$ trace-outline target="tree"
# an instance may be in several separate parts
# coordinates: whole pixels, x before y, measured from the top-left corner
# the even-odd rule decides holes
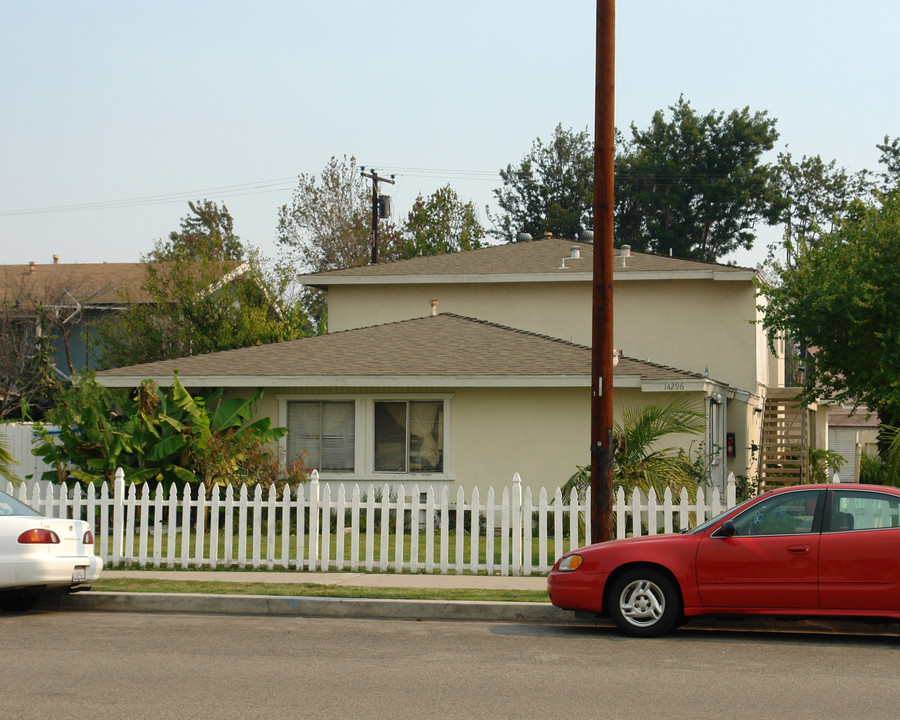
[[[670,118],[666,119],[662,110],[656,111],[646,131],[631,125],[631,138],[623,144],[616,161],[616,243],[630,245],[632,249],[712,262],[737,249],[752,247],[755,237],[754,228],[762,219],[771,224],[777,221],[780,204],[775,172],[771,166],[761,162],[762,153],[772,149],[777,138],[776,121],[763,112],[750,113],[749,108],[724,113],[713,110],[704,115],[698,115],[682,96],[670,109]]]
[[[38,415],[50,404],[56,382],[53,366],[53,352],[51,335],[41,332],[40,305],[36,303],[27,286],[19,278],[6,283],[4,294],[0,299],[0,418],[19,417],[25,406]]]
[[[885,135],[883,143],[875,145],[881,152],[879,162],[885,168],[878,174],[882,181],[881,190],[886,193],[900,185],[900,137],[892,139],[889,136]]]
[[[232,220],[226,208],[206,202],[190,205],[193,215],[182,220],[181,232],[172,232],[167,242],[157,241],[150,254],[141,259],[148,273],[143,287],[151,302],[135,302],[130,298],[123,298],[128,305],[125,311],[103,321],[97,329],[102,349],[101,363],[105,367],[135,364],[285,340],[310,334],[309,322],[299,303],[289,296],[289,283],[285,277],[264,273],[258,253],[244,247],[232,230]]]
[[[797,244],[815,244],[821,232],[833,232],[850,209],[852,201],[865,192],[867,182],[865,170],[852,176],[844,167],[837,167],[835,160],[825,163],[820,156],[803,156],[800,161],[795,163],[790,153],[779,153],[776,168],[777,180],[782,201],[778,218],[785,228],[782,242],[769,248],[772,257],[779,246],[784,248],[787,254],[785,262],[792,263]]]
[[[172,230],[167,241],[158,241],[151,255],[155,261],[172,261],[184,258],[205,258],[210,260],[231,261],[239,261],[244,259],[246,251],[238,236],[234,234],[232,218],[224,203],[220,209],[217,204],[208,200],[204,200],[196,203],[192,201],[188,203],[191,214],[181,219],[180,232]]]
[[[751,113],[748,107],[725,114],[714,110],[701,117],[682,96],[671,108],[668,120],[661,109],[654,114],[646,131],[632,124],[630,140],[617,133],[615,205],[615,233],[617,245],[627,244],[636,250],[714,261],[738,248],[750,248],[755,238],[754,228],[759,221],[776,222],[781,203],[773,167],[760,161],[764,152],[772,149],[778,136],[774,121],[764,112]],[[587,129],[578,133],[558,126],[549,144],[538,138],[517,168],[510,166],[499,172],[505,186],[494,191],[503,215],[489,216],[495,228],[489,234],[512,242],[518,232],[527,232],[538,238],[548,232],[575,239],[581,230],[593,227],[593,142]]]
[[[692,460],[679,447],[659,448],[659,441],[669,434],[693,434],[702,432],[706,427],[705,416],[688,401],[677,399],[662,405],[631,404],[623,409],[621,422],[614,422],[613,489],[622,488],[628,495],[638,488],[646,494],[652,488],[661,499],[667,487],[675,495],[685,488],[693,500],[700,480],[698,475],[706,473],[703,461]],[[580,466],[563,488],[563,497],[568,500],[573,489],[582,495],[591,482],[589,468]]]
[[[14,485],[18,485],[22,480],[17,477],[13,471],[13,467],[17,462],[12,456],[8,448],[4,434],[0,434],[0,477]]]
[[[278,241],[284,252],[286,262],[299,266],[302,272],[320,272],[364,265],[371,259],[372,217],[371,190],[357,165],[354,157],[332,157],[320,175],[301,174],[290,205],[285,205],[279,210]],[[378,258],[385,260],[394,259],[398,256],[397,246],[398,234],[389,222],[382,221],[379,228]]]
[[[795,264],[774,264],[775,282],[761,282],[761,291],[767,298],[763,324],[771,342],[783,335],[790,335],[798,344],[810,348],[810,356],[806,359],[807,381],[802,397],[809,402],[824,396],[840,402],[864,403],[877,412],[882,422],[897,427],[900,423],[900,375],[894,361],[900,350],[900,289],[896,281],[900,268],[900,189],[881,197],[883,202],[865,204],[859,199],[833,233],[821,234],[814,245],[800,244]]]
[[[546,143],[539,138],[534,141],[530,152],[524,156],[518,167],[508,166],[499,172],[505,186],[493,191],[503,214],[494,217],[488,210],[488,216],[494,226],[489,234],[511,243],[519,232],[529,233],[534,237],[541,237],[548,233],[561,237],[576,238],[580,232],[593,227],[593,142],[588,129],[577,132],[558,125],[550,141]]]
[[[462,202],[456,192],[448,185],[438,189],[426,199],[419,195],[401,231],[400,256],[405,259],[414,257],[435,255],[479,248],[485,235],[484,230],[478,221],[476,208],[472,202]]]
[[[279,451],[270,445],[286,434],[288,429],[273,427],[269,417],[252,420],[261,391],[248,399],[234,398],[223,400],[221,388],[205,398],[191,395],[176,377],[170,390],[163,393],[154,381],[146,380],[132,393],[100,387],[91,373],[76,376],[48,413],[47,420],[59,427],[58,435],[52,435],[40,424],[36,427],[41,439],[34,452],[53,468],[41,478],[64,484],[72,477],[83,483],[111,482],[118,468],[122,467],[127,483],[157,482],[202,484],[208,497],[214,485],[232,481],[267,485],[282,477],[295,482],[305,479],[303,464],[286,468],[280,461]]]

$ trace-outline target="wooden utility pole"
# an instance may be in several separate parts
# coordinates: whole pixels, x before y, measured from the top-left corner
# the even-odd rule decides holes
[[[361,167],[361,175],[372,180],[373,185],[372,196],[372,226],[373,236],[371,254],[371,264],[377,264],[377,242],[379,209],[379,203],[378,182],[395,183],[394,174],[389,178],[382,177],[378,175],[377,171],[373,170],[366,174],[365,167]]]
[[[594,219],[594,245],[592,311],[591,444],[591,543],[602,542],[612,539],[613,390],[613,304],[614,162],[615,143],[614,98],[615,0],[597,0],[594,179],[593,215]]]

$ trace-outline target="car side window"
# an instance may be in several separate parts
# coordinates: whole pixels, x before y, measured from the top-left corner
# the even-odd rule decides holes
[[[819,492],[805,491],[779,494],[755,504],[734,519],[735,536],[759,536],[812,533]]]
[[[831,532],[844,532],[854,530],[867,530],[900,527],[900,498],[886,493],[851,490],[835,490],[832,497],[829,528]]]

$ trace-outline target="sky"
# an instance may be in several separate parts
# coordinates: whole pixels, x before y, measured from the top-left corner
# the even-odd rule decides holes
[[[0,263],[52,262],[137,262],[189,214],[188,201],[206,199],[227,204],[240,239],[275,258],[278,209],[290,201],[300,173],[318,175],[332,156],[355,156],[359,164],[396,177],[396,186],[381,186],[394,200],[394,221],[402,221],[415,199],[449,183],[464,201],[474,202],[485,225],[501,168],[519,163],[537,137],[548,139],[556,126],[593,132],[596,6],[592,0],[302,0],[206,1],[0,0]],[[900,114],[895,43],[900,7],[896,0],[757,0],[753,3],[718,0],[619,0],[616,10],[616,126],[647,127],[654,111],[670,107],[682,94],[698,113],[747,107],[774,116],[780,136],[774,152],[821,156],[853,171],[877,168],[877,142],[900,135]],[[765,244],[780,236],[779,229],[762,227],[754,250],[727,258],[748,267],[765,258]]]

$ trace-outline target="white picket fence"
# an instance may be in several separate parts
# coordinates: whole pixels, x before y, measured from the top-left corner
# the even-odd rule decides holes
[[[47,515],[93,520],[98,553],[109,567],[238,568],[297,570],[333,570],[520,575],[545,574],[563,553],[586,544],[590,535],[590,496],[564,504],[560,488],[550,496],[543,487],[536,495],[522,484],[519,474],[498,494],[490,487],[484,497],[476,487],[468,498],[461,487],[452,498],[449,488],[413,487],[409,493],[402,485],[334,488],[313,473],[311,481],[279,497],[273,487],[266,493],[257,485],[251,497],[246,485],[227,486],[207,499],[203,492],[189,486],[167,493],[162,485],[125,486],[123,472],[118,470],[113,493],[107,483],[66,492],[62,487],[37,480],[6,491]],[[620,489],[614,507],[617,537],[674,532],[698,524],[735,505],[735,478],[729,475],[724,500],[718,488],[711,491],[708,503],[702,488],[692,504],[684,490],[676,500],[668,489],[662,499],[636,492],[628,499]]]

